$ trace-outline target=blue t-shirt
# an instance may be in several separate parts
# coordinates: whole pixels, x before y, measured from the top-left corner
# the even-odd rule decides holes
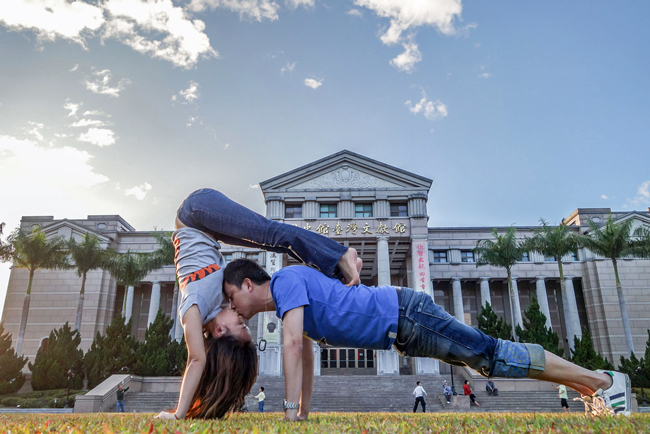
[[[312,340],[334,346],[373,349],[390,349],[396,337],[399,311],[397,292],[393,286],[371,287],[363,285],[347,287],[339,281],[328,277],[316,270],[306,266],[291,266],[279,270],[273,275],[270,285],[272,295],[276,308],[276,315],[281,319],[288,310],[304,306],[304,334]]]

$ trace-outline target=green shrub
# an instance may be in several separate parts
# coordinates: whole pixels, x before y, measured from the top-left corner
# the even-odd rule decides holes
[[[0,395],[17,392],[24,384],[24,377],[22,369],[27,361],[27,357],[17,356],[13,348],[11,348],[12,336],[8,333],[4,333],[4,324],[0,321]]]
[[[37,390],[43,390],[69,387],[80,389],[83,385],[83,353],[78,347],[81,340],[78,330],[72,331],[67,321],[60,329],[51,330],[47,345],[43,345],[38,350],[33,364],[28,362],[28,366],[32,373],[32,389]]]

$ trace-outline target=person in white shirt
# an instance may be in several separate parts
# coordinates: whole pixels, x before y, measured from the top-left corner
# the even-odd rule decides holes
[[[413,409],[413,413],[417,412],[418,403],[421,403],[423,412],[426,413],[426,404],[424,398],[427,394],[423,387],[421,386],[421,382],[417,380],[416,387],[413,392],[413,394],[415,397],[415,404]]]
[[[258,399],[258,411],[261,413],[265,412],[264,411],[264,406],[265,398],[264,387],[260,387],[258,395],[249,395],[252,397]]]

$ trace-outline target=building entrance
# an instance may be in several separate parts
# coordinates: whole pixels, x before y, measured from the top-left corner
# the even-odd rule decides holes
[[[375,351],[366,349],[340,348],[324,348],[321,353],[321,368],[375,368]]]

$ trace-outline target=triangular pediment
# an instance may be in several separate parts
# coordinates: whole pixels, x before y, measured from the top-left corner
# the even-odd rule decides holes
[[[275,191],[312,191],[362,189],[413,189],[428,192],[433,182],[429,179],[406,171],[349,151],[342,151],[260,183],[260,186],[265,193]]]
[[[640,227],[646,227],[650,229],[650,216],[646,215],[634,211],[627,214],[621,216],[616,219],[614,219],[614,223],[621,223],[628,220],[633,219],[634,221],[632,224],[631,231],[633,231]]]
[[[43,227],[42,229],[46,236],[46,237],[61,236],[67,240],[72,237],[79,243],[87,233],[90,233],[98,238],[102,247],[107,247],[111,242],[110,238],[88,229],[88,228],[82,226],[65,219]]]

